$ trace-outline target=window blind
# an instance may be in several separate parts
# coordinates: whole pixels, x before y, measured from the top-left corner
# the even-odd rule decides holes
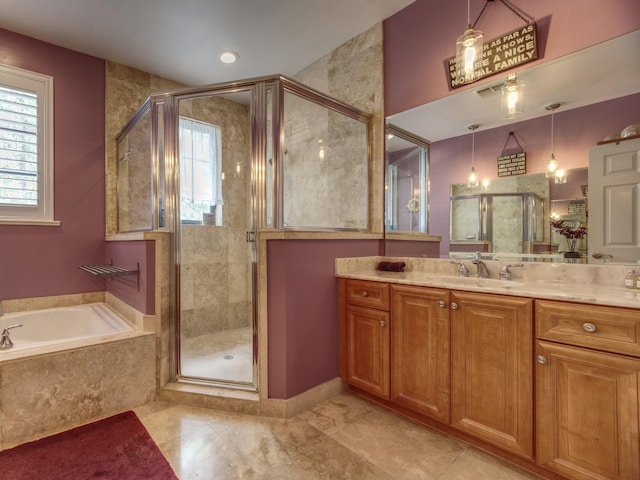
[[[38,202],[38,101],[37,94],[0,86],[0,204],[19,206],[36,206]]]

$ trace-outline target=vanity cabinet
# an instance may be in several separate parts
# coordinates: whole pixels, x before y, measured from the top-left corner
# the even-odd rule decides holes
[[[575,480],[640,480],[640,309],[615,307],[423,286],[340,278],[340,314],[341,376],[350,385],[375,396],[385,405],[460,438],[477,443],[484,448],[548,477]]]
[[[360,389],[456,428],[529,459],[533,456],[532,412],[533,396],[532,384],[533,352],[532,299],[455,291],[446,289],[341,279],[344,302],[344,358],[347,364],[341,368],[346,382]],[[375,308],[371,308],[372,297],[376,298]]]
[[[345,380],[350,384],[372,394],[445,422],[449,420],[449,290],[388,284],[348,279],[344,282],[346,363]]]
[[[391,388],[390,397],[393,402],[446,423],[449,423],[450,383],[450,338],[449,291],[444,289],[397,285],[391,284]]]
[[[636,310],[540,300],[536,301],[536,361],[536,402],[537,460],[539,464],[568,478],[580,480],[590,479],[627,480],[640,478],[639,414],[640,352],[640,313]]]
[[[346,381],[352,385],[388,400],[390,388],[389,382],[390,376],[389,361],[390,353],[389,314],[389,284],[356,280],[347,280],[344,285],[346,324],[346,350],[348,358],[346,368]]]
[[[451,296],[451,425],[456,428],[527,459],[533,459],[533,300],[525,298],[501,296],[470,292],[454,291]]]

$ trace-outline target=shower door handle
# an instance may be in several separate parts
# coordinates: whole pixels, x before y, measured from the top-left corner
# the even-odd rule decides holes
[[[252,231],[247,231],[246,234],[246,242],[255,242],[256,240],[256,232]]]

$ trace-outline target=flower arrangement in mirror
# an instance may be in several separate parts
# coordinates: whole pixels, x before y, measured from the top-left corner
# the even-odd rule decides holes
[[[580,225],[575,228],[565,224],[565,220],[552,220],[550,223],[551,227],[555,229],[558,233],[566,238],[570,253],[571,252],[575,252],[576,248],[577,240],[582,239],[586,236],[587,230],[587,226]]]

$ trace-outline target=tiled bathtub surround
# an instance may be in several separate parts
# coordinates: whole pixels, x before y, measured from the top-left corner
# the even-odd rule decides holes
[[[155,353],[155,334],[135,331],[112,336],[26,350],[0,352],[0,448],[4,449],[58,431],[64,430],[92,420],[141,405],[154,399],[156,394]],[[81,303],[83,296],[63,296],[44,299],[24,300],[18,301],[28,310]],[[94,301],[104,299],[104,294],[96,293],[88,296]],[[16,311],[17,301],[6,301],[9,310]]]
[[[629,266],[621,265],[589,265],[558,263],[524,262],[524,266],[511,269],[513,281],[518,283],[510,287],[494,285],[468,283],[460,284],[456,277],[457,265],[452,264],[446,259],[438,259],[387,257],[336,258],[336,275],[340,277],[353,277],[367,280],[390,281],[398,281],[402,283],[479,291],[517,296],[522,296],[635,308],[640,308],[640,291],[623,288],[623,282]],[[380,272],[376,270],[377,262],[382,261],[403,261],[407,264],[404,272]],[[499,271],[509,262],[485,260],[491,279],[497,279]],[[476,266],[470,260],[462,260],[469,269],[469,277],[473,278],[476,272]]]

